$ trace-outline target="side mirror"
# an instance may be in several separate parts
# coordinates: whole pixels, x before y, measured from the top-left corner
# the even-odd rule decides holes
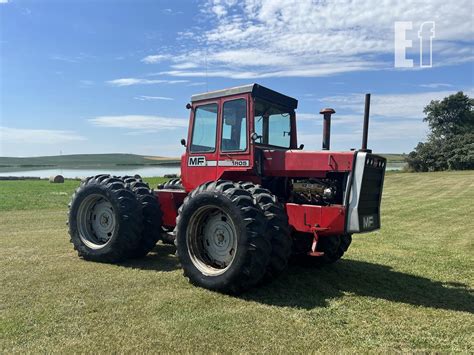
[[[300,144],[299,146],[299,150],[303,150],[304,146],[304,144]]]
[[[186,109],[191,109],[192,107],[193,106],[189,103],[186,104]]]
[[[250,137],[252,141],[255,141],[261,137],[255,132],[254,132],[252,133],[251,133]]]
[[[182,146],[186,147],[186,141],[183,137],[180,142]]]

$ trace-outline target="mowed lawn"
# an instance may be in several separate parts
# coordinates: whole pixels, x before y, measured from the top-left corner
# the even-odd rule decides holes
[[[97,264],[79,259],[70,244],[65,222],[69,197],[78,182],[69,180],[64,184],[50,184],[45,181],[0,181],[0,352],[222,352],[323,352],[346,351],[354,352],[381,351],[474,351],[474,274],[474,172],[417,173],[389,173],[386,178],[383,200],[383,227],[379,232],[354,236],[352,245],[344,259],[333,265],[319,269],[291,266],[277,281],[237,297],[226,296],[191,286],[183,276],[172,246],[158,245],[147,258],[118,265]],[[151,179],[155,186],[158,179]]]

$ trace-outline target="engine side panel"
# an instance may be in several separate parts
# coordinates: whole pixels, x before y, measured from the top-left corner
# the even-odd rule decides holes
[[[264,167],[263,169],[264,175],[271,176],[304,177],[324,177],[327,172],[350,172],[352,168],[355,152],[332,152],[328,151],[308,152],[297,150],[264,150]]]

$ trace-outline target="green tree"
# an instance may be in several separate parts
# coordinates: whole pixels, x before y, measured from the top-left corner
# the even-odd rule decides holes
[[[424,112],[426,115],[424,121],[428,122],[431,132],[428,137],[427,142],[418,144],[414,151],[409,154],[407,158],[408,165],[411,170],[418,171],[461,170],[474,169],[474,99],[470,98],[461,91],[442,100],[433,100],[425,107]]]
[[[445,137],[467,133],[472,133],[474,130],[474,113],[473,109],[474,103],[474,99],[470,98],[462,92],[457,93],[449,96],[440,101],[438,100],[433,100],[425,107],[423,112],[427,115],[426,116],[423,121],[428,122],[432,135],[438,137]]]

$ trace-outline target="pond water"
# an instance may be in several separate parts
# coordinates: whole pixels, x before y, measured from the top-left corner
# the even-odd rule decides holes
[[[118,176],[131,175],[137,174],[143,177],[163,176],[166,174],[179,174],[181,168],[177,165],[175,166],[155,166],[151,167],[145,166],[122,166],[117,169],[107,167],[103,168],[71,169],[62,168],[57,168],[34,170],[21,170],[7,172],[7,171],[0,172],[0,176],[34,177],[47,178],[56,175],[61,175],[67,178],[80,178],[102,174],[109,174]]]
[[[108,173],[109,174],[120,176],[127,175],[133,175],[137,174],[143,177],[148,177],[163,176],[166,174],[180,174],[180,168],[177,164],[176,166],[155,166],[151,167],[145,166],[123,166],[118,169],[106,168],[71,169],[64,169],[58,168],[34,170],[0,171],[0,176],[34,177],[47,178],[56,175],[61,175],[67,178],[79,178]],[[406,163],[389,163],[387,166],[387,171],[393,171],[402,170]]]
[[[406,165],[406,163],[404,162],[393,162],[391,163],[387,163],[386,171],[398,171],[403,170],[403,169]]]

